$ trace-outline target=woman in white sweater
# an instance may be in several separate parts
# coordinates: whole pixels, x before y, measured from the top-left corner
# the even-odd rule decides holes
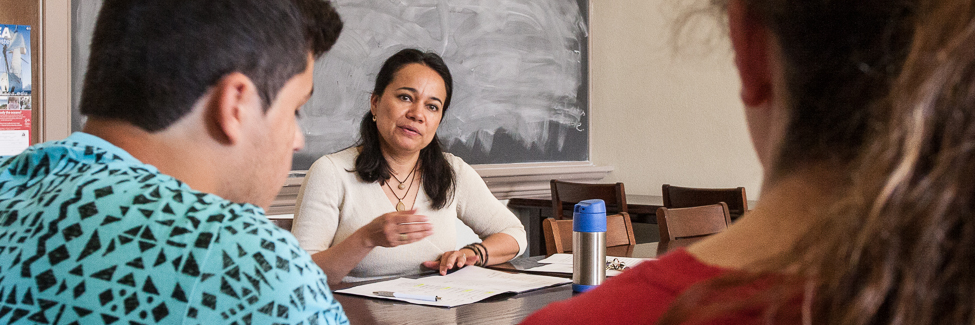
[[[388,276],[415,274],[427,269],[434,269],[445,275],[447,270],[473,264],[484,265],[503,263],[525,251],[527,241],[524,228],[516,217],[493,196],[475,171],[459,158],[442,151],[435,133],[450,102],[452,91],[452,79],[444,61],[436,54],[406,48],[386,60],[378,75],[370,103],[370,111],[365,114],[360,127],[360,140],[356,146],[321,158],[313,164],[299,193],[292,232],[326,274],[330,283],[359,281]],[[456,251],[455,222],[459,218],[483,239]]]

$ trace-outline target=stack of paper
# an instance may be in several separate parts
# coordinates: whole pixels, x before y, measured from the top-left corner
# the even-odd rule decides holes
[[[476,302],[492,296],[508,292],[520,293],[546,287],[569,283],[571,279],[555,277],[497,271],[475,266],[468,266],[445,276],[435,275],[417,279],[398,278],[391,280],[373,283],[334,291],[340,293],[404,301],[416,304],[447,307],[452,307]],[[381,296],[374,293],[382,291],[393,292],[400,294],[440,297],[439,301],[431,301]]]
[[[546,265],[540,266],[524,270],[530,272],[564,273],[573,274],[573,254],[554,254],[551,256],[538,262]],[[631,268],[644,261],[650,259],[632,258],[607,256],[607,263],[611,263],[615,260],[617,260],[627,268]],[[619,275],[622,271],[612,270],[607,270],[606,273],[607,277]]]

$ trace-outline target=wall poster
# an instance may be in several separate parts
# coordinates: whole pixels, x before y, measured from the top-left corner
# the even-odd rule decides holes
[[[18,154],[30,145],[31,133],[31,111],[32,107],[31,98],[32,85],[31,64],[31,27],[26,25],[16,25],[0,24],[0,44],[3,58],[0,62],[0,156],[8,156]]]

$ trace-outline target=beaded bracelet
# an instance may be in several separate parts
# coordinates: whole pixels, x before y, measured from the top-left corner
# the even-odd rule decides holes
[[[474,252],[478,259],[475,263],[476,266],[483,266],[487,265],[488,257],[488,251],[484,245],[480,243],[473,243],[467,245],[463,247],[469,249]]]
[[[483,258],[480,252],[474,244],[473,243],[462,247],[468,249],[474,252],[474,253],[477,258],[477,260],[474,265],[478,266],[482,266],[481,265]]]
[[[489,261],[489,255],[488,251],[484,245],[479,243],[478,246],[483,250],[484,260],[482,264],[482,266],[484,266],[488,265]]]

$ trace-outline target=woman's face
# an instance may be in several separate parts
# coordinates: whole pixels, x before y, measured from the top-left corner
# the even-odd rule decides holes
[[[386,154],[402,154],[411,155],[417,153],[432,141],[441,122],[443,106],[446,96],[446,91],[443,79],[432,69],[424,65],[416,63],[411,63],[400,68],[394,75],[393,79],[380,97],[374,94],[371,98],[371,112],[376,118],[376,124],[380,135],[381,147]]]

